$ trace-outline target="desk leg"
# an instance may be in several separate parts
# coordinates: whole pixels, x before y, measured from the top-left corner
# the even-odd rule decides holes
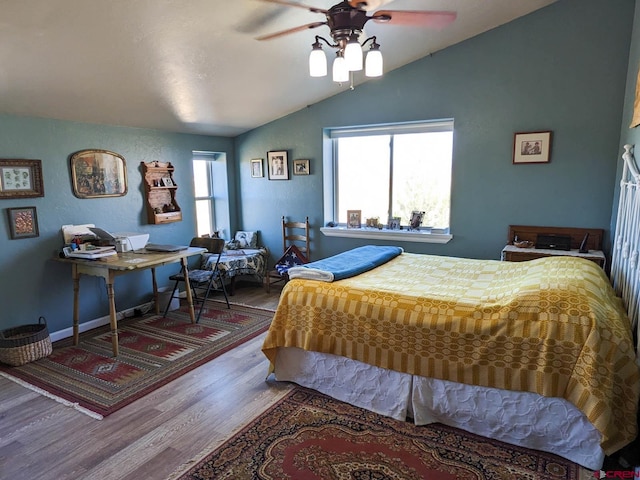
[[[151,270],[152,279],[153,293],[154,302],[155,314],[158,315],[160,314],[160,309],[158,292],[156,274],[156,269],[152,267]],[[170,298],[169,301],[171,300]]]
[[[195,314],[192,295],[192,291],[190,286],[187,257],[183,257],[181,260],[182,268],[183,276],[184,274],[186,293],[187,299],[191,321],[193,323],[195,323]]]
[[[80,275],[78,271],[77,267],[74,263],[72,266],[72,274],[74,295],[73,306],[73,344],[76,345],[79,343],[79,281]]]
[[[119,352],[118,341],[118,337],[117,322],[115,301],[114,286],[114,280],[113,275],[110,274],[106,284],[109,304],[110,324],[112,336],[112,348],[114,356],[118,356]]]

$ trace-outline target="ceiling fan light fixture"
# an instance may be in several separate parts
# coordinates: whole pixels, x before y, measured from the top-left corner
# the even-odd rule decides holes
[[[327,59],[325,54],[319,41],[315,41],[317,42],[312,45],[312,50],[309,57],[309,71],[311,77],[323,77],[327,75]]]
[[[341,51],[339,51],[333,63],[333,81],[337,83],[343,83],[349,81],[349,71],[347,67],[346,61]]]
[[[344,52],[344,57],[349,71],[358,71],[362,70],[363,66],[363,54],[362,47],[358,41],[357,35],[352,35],[346,45]]]
[[[379,77],[383,75],[383,59],[382,54],[380,50],[380,45],[375,42],[375,39],[366,55],[365,66],[365,75],[368,77]]]

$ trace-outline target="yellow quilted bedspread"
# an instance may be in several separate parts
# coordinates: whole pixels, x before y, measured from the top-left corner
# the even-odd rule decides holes
[[[594,263],[583,259],[566,257],[548,258],[520,263],[476,260],[404,253],[380,267],[355,277],[331,283],[297,279],[290,281],[283,291],[279,305],[263,346],[263,351],[273,365],[278,347],[283,346],[339,355],[381,367],[417,375],[469,384],[535,393],[564,398],[581,410],[602,435],[602,448],[608,455],[636,438],[635,420],[640,386],[640,372],[636,364],[630,323],[604,272]]]

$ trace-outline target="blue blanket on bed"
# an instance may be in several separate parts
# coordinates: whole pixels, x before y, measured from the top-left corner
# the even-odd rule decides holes
[[[291,268],[288,271],[289,278],[303,278],[330,282],[347,278],[363,273],[385,263],[399,255],[404,251],[401,247],[393,246],[383,246],[367,245],[350,250],[327,258]]]

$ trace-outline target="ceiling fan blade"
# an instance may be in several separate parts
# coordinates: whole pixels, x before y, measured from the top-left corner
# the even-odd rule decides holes
[[[327,24],[327,22],[315,22],[296,27],[282,31],[257,37],[256,40],[269,40],[290,34],[305,30],[310,29],[316,28]]]
[[[440,28],[444,28],[455,20],[457,16],[456,12],[448,11],[403,11],[381,10],[375,12],[371,18],[377,23],[385,23],[393,25],[414,26],[418,26]]]
[[[349,4],[354,8],[365,11],[373,11],[388,3],[389,3],[393,0],[349,0]]]
[[[308,10],[314,13],[320,13],[327,14],[328,10],[323,9],[315,7],[305,5],[291,1],[285,0],[260,0],[260,1],[282,5],[301,8]]]

